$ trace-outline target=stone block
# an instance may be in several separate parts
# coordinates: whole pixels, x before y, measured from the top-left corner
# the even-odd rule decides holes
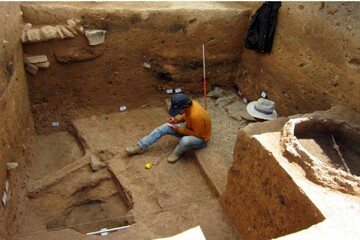
[[[35,65],[30,63],[26,63],[25,68],[27,71],[34,75],[36,75],[38,70],[38,67]]]

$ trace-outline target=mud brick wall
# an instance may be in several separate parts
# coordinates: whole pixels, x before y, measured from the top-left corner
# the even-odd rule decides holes
[[[256,135],[269,131],[274,131],[285,122],[288,118],[281,118],[271,125],[265,125],[261,123],[251,124],[241,130],[238,134],[234,150],[234,158],[232,166],[228,172],[228,179],[226,189],[220,199],[221,204],[239,231],[248,239],[270,239],[275,238],[305,229],[316,223],[320,222],[325,219],[322,214],[312,202],[296,184],[293,180],[280,165],[272,154],[256,139]]]
[[[17,209],[16,203],[20,200],[19,194],[24,180],[24,173],[22,170],[29,164],[26,160],[26,145],[27,137],[33,130],[26,80],[23,64],[22,46],[20,41],[22,16],[18,2],[14,3],[0,2],[0,36],[0,95],[0,191],[1,197],[3,196],[5,179],[8,179],[10,183],[9,190],[7,194],[8,201],[5,207],[0,203],[0,238],[13,230],[14,222],[17,221],[13,217]],[[6,172],[6,162],[16,162],[20,165],[15,169]],[[11,32],[6,30],[11,28]],[[6,26],[10,28],[2,27]]]

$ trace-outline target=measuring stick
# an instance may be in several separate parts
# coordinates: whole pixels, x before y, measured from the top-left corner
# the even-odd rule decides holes
[[[206,77],[205,64],[205,47],[203,43],[202,47],[203,61],[203,79],[204,83],[203,84],[204,88],[203,92],[204,90],[204,106],[206,110],[207,107],[207,97],[206,99],[207,89],[206,91],[207,87]]]
[[[104,229],[99,231],[94,232],[86,233],[86,235],[92,235],[99,234],[107,232],[107,233],[110,232],[111,232],[127,228],[128,228],[132,225],[127,225],[129,226],[125,226],[108,229]]]
[[[351,173],[351,172],[348,166],[345,161],[345,160],[342,155],[339,149],[339,147],[335,141],[334,137],[335,136],[331,135],[334,146],[333,147],[337,152],[344,166],[347,171],[347,172]]]

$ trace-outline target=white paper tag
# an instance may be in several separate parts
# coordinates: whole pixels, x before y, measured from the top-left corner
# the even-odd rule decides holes
[[[181,93],[182,92],[181,88],[176,88],[175,91],[175,93]]]
[[[171,127],[175,125],[176,126],[181,127],[181,125],[179,124],[175,124],[167,123],[167,125]]]
[[[266,92],[262,91],[261,93],[261,97],[264,98],[266,98],[267,95]]]
[[[58,122],[52,122],[52,126],[55,127],[57,127],[61,124]]]
[[[127,109],[126,106],[120,106],[119,108],[120,112],[125,111]]]
[[[7,193],[4,191],[2,198],[2,202],[5,207],[7,200]]]
[[[172,94],[173,93],[173,89],[167,89],[166,92],[168,94]]]

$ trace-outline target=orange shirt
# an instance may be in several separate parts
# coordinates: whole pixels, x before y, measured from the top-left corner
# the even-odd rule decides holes
[[[208,113],[200,104],[193,100],[193,104],[187,110],[186,108],[185,114],[176,117],[176,119],[178,123],[185,122],[186,124],[185,128],[183,127],[178,128],[178,132],[183,135],[190,135],[195,136],[201,138],[206,142],[210,141],[211,133],[211,120]]]

